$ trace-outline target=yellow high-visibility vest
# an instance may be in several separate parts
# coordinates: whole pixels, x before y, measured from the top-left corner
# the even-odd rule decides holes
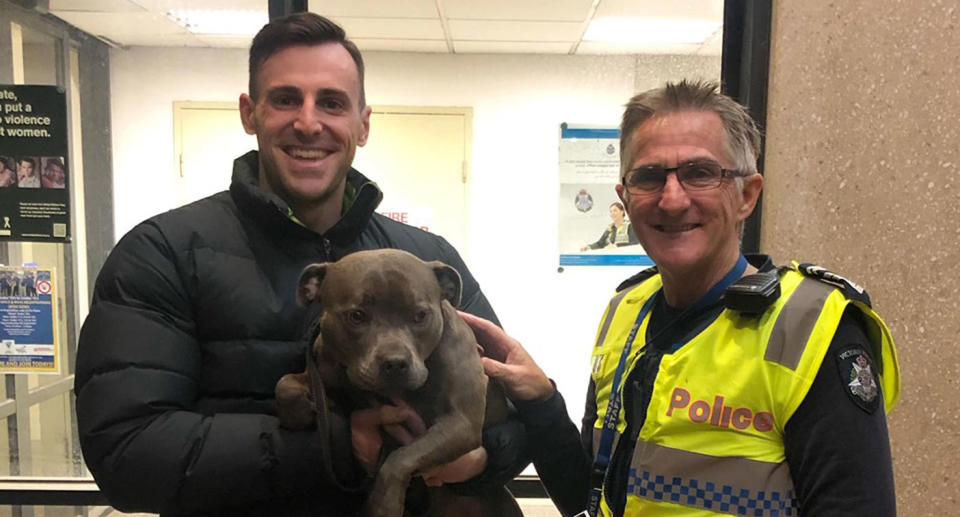
[[[888,327],[866,303],[848,298],[836,287],[791,269],[781,275],[781,296],[763,314],[750,316],[725,309],[713,323],[675,352],[663,354],[643,426],[639,429],[627,485],[627,497],[625,515],[683,516],[742,515],[782,516],[797,515],[795,495],[784,453],[784,427],[805,398],[817,374],[845,309],[853,304],[863,313],[882,392],[884,410],[889,412],[900,396],[900,377],[896,351]],[[613,298],[601,322],[592,359],[597,411],[593,440],[595,456],[621,351],[644,303],[662,287],[659,274],[621,291]],[[632,347],[628,372],[636,365],[645,344],[649,313],[641,324]],[[614,449],[627,425],[621,408],[614,440]],[[600,507],[601,515],[611,515],[608,499],[611,495],[604,492]]]

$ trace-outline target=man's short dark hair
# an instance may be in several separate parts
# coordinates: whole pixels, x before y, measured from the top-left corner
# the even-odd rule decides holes
[[[32,158],[26,157],[22,157],[18,159],[18,164],[25,162],[30,164],[31,166],[35,168],[36,167],[36,163],[34,159]]]
[[[264,26],[253,39],[249,54],[249,95],[256,102],[258,95],[257,77],[260,66],[272,55],[288,47],[302,45],[318,45],[331,42],[338,43],[346,49],[354,61],[358,73],[359,91],[359,106],[361,110],[365,105],[364,76],[364,65],[361,53],[355,44],[347,38],[344,30],[334,22],[322,16],[308,12],[301,12],[273,20]]]

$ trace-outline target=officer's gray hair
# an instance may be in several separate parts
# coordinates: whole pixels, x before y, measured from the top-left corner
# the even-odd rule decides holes
[[[726,150],[735,167],[745,175],[751,175],[757,172],[757,162],[760,146],[760,134],[755,122],[744,107],[728,96],[719,91],[719,86],[716,82],[683,80],[678,83],[668,82],[662,87],[646,91],[636,95],[628,102],[622,118],[620,140],[621,177],[629,171],[633,162],[631,141],[634,131],[648,120],[659,115],[688,111],[702,111],[715,113],[721,118],[726,134]],[[738,181],[738,186],[742,186],[742,179]]]

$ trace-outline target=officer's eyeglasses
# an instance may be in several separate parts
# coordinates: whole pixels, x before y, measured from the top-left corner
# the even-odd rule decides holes
[[[649,166],[641,167],[628,171],[623,178],[622,182],[628,193],[632,195],[648,195],[662,192],[669,174],[675,172],[678,180],[682,187],[688,191],[701,191],[714,189],[719,187],[725,178],[745,176],[741,171],[730,169],[725,169],[716,162],[691,162],[668,168],[656,166]]]

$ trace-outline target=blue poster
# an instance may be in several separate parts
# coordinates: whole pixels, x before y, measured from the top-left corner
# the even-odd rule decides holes
[[[649,266],[653,264],[634,235],[626,210],[615,191],[620,175],[619,144],[619,130],[615,128],[575,127],[564,122],[561,126],[559,152],[559,169],[558,242],[560,266]]]
[[[0,267],[0,373],[59,373],[57,328],[56,285],[54,270],[49,268],[25,267]]]

